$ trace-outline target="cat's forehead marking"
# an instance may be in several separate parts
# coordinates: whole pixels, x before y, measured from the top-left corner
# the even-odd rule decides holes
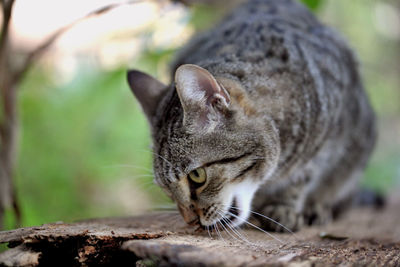
[[[255,115],[257,113],[254,107],[249,99],[246,94],[246,92],[242,85],[238,82],[228,78],[222,77],[216,77],[216,79],[219,83],[223,85],[225,89],[229,92],[231,99],[239,105],[244,111],[247,116]]]
[[[168,185],[168,190],[172,193],[174,200],[183,205],[188,205],[190,202],[190,191],[189,184],[187,179],[182,179],[173,182]]]

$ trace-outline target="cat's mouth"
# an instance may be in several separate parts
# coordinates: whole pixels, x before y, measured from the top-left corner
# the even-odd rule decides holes
[[[229,209],[223,216],[221,213],[221,217],[215,222],[211,225],[211,229],[213,226],[217,228],[220,223],[223,227],[228,226],[230,229],[234,224],[235,226],[236,222],[240,217],[240,212],[238,208],[237,207],[237,201],[236,197],[234,197],[231,203],[231,205],[229,205]],[[210,229],[210,226],[201,225],[202,230],[206,230]]]

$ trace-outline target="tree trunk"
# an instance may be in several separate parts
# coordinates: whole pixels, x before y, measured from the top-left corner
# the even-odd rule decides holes
[[[294,234],[286,233],[272,233],[276,239],[253,229],[240,229],[240,235],[231,230],[208,235],[207,231],[196,232],[193,227],[186,226],[178,213],[151,213],[146,215],[127,218],[114,218],[90,220],[71,224],[58,223],[44,225],[40,227],[23,228],[10,231],[0,232],[0,243],[8,243],[10,249],[0,254],[0,266],[90,266],[106,265],[113,266],[270,266],[330,266],[334,265],[357,266],[400,266],[400,197],[391,199],[384,209],[365,208],[352,210],[342,218],[329,225],[304,229]]]

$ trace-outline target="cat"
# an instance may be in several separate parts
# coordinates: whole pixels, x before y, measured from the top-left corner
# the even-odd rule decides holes
[[[128,72],[128,82],[149,121],[153,141],[155,182],[175,201],[184,220],[189,224],[206,229],[226,224],[235,227],[247,222],[251,214],[262,213],[278,223],[259,216],[256,223],[267,230],[280,231],[286,229],[297,230],[306,225],[327,223],[332,219],[336,207],[354,195],[358,188],[358,183],[374,146],[376,137],[375,116],[362,85],[355,57],[346,43],[336,32],[321,24],[307,8],[293,0],[250,0],[236,8],[213,29],[197,35],[179,52],[172,71],[173,81],[170,85],[165,85],[147,74],[134,70]]]

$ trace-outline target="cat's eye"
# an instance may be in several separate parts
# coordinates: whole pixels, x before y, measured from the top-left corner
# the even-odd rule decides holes
[[[189,173],[188,176],[191,181],[197,184],[204,184],[206,180],[207,177],[206,172],[204,168],[197,168]]]

